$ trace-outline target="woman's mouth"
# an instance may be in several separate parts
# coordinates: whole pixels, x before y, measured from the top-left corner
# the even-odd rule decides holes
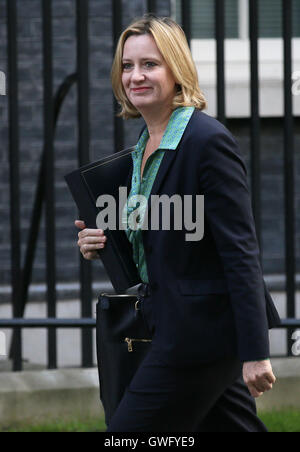
[[[140,87],[136,88],[132,88],[132,91],[136,93],[143,92],[144,92],[150,89],[150,87]]]

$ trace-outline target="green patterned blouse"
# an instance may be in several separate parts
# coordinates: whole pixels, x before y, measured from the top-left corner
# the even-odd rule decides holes
[[[158,149],[153,152],[148,158],[144,167],[142,181],[140,176],[141,172],[141,166],[143,155],[149,136],[147,127],[142,134],[132,154],[133,164],[133,171],[131,185],[131,190],[123,210],[122,221],[127,236],[133,247],[133,258],[139,272],[142,281],[146,283],[149,282],[142,238],[142,231],[143,217],[146,205],[141,203],[137,196],[142,195],[148,200],[160,165],[166,150],[171,150],[175,151],[181,139],[187,125],[194,111],[194,107],[179,107],[173,111]]]

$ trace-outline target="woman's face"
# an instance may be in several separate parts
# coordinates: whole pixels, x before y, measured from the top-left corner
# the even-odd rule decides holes
[[[136,35],[131,36],[126,40],[124,45],[122,62],[123,66],[122,81],[124,89],[129,100],[141,114],[160,108],[170,108],[176,91],[176,83],[172,73],[162,56],[154,40],[150,34]]]

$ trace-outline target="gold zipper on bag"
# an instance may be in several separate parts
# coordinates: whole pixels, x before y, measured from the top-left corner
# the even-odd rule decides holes
[[[128,345],[128,352],[133,352],[133,342],[144,342],[144,343],[148,342],[152,342],[152,340],[148,339],[142,339],[130,338],[126,337],[124,340]]]

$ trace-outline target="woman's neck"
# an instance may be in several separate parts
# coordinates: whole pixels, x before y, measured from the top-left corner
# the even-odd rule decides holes
[[[172,111],[170,110],[165,110],[163,113],[155,116],[149,115],[143,115],[143,117],[146,123],[148,129],[150,141],[154,143],[158,141],[160,142],[169,121]]]

